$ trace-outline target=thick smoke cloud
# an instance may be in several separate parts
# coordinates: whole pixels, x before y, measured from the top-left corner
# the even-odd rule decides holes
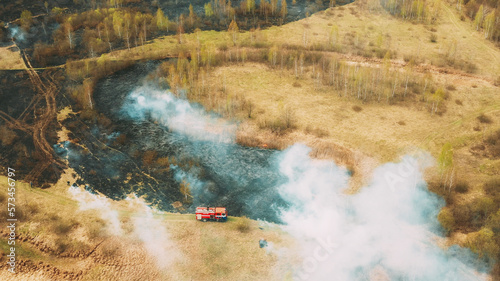
[[[303,145],[295,145],[285,151],[269,154],[257,159],[264,159],[267,164],[248,162],[252,155],[262,151],[244,151],[234,143],[234,126],[206,113],[202,109],[174,96],[171,93],[144,86],[132,92],[123,110],[131,118],[142,120],[151,119],[186,137],[185,142],[197,145],[185,145],[182,149],[189,150],[192,156],[198,156],[221,182],[234,183],[234,190],[248,195],[242,203],[248,206],[260,206],[273,213],[279,207],[279,221],[283,222],[283,229],[295,238],[301,247],[302,264],[294,268],[294,279],[301,280],[485,280],[485,274],[480,273],[467,260],[473,256],[470,252],[457,246],[445,249],[439,247],[437,241],[444,238],[436,216],[445,202],[427,189],[421,172],[432,163],[429,155],[405,156],[400,163],[387,163],[374,170],[371,183],[352,196],[345,193],[350,178],[347,170],[330,161],[310,159],[309,155],[310,149]],[[176,181],[190,183],[195,203],[203,195],[209,195],[208,184],[199,179],[197,171],[186,171],[172,164]],[[278,205],[272,204],[275,197],[287,203]],[[270,253],[289,252],[278,249],[270,249]],[[269,196],[275,191],[279,197]],[[260,177],[259,181],[250,174]],[[264,187],[258,190],[255,186]]]
[[[418,158],[406,157],[399,163],[390,163],[383,165],[375,170],[370,184],[354,195],[343,194],[349,180],[347,170],[337,167],[333,162],[309,159],[310,149],[302,145],[294,145],[280,155],[279,171],[288,178],[287,182],[279,187],[280,194],[291,204],[291,208],[281,211],[285,230],[297,239],[302,247],[303,262],[295,272],[295,278],[299,280],[334,280],[375,280],[485,280],[483,277],[456,256],[468,257],[468,251],[452,249],[448,250],[439,248],[436,243],[440,232],[440,227],[436,217],[444,202],[435,195],[428,191],[422,177],[421,171],[429,161],[425,154]]]

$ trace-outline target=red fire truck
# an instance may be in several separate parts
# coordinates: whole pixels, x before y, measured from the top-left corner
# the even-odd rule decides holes
[[[213,221],[224,222],[227,220],[227,212],[225,207],[197,207],[196,210],[196,218],[197,220],[205,222],[209,220]]]

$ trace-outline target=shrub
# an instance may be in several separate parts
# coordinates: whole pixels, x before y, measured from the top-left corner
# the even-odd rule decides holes
[[[296,121],[295,114],[293,109],[287,106],[285,106],[281,111],[280,115],[277,119],[270,121],[266,119],[258,123],[261,129],[270,129],[274,133],[280,135],[286,133],[290,129],[296,129]]]
[[[244,216],[240,218],[239,218],[236,223],[235,226],[237,230],[243,233],[246,233],[250,231],[251,227],[251,220]]]
[[[104,243],[100,250],[103,256],[109,258],[113,258],[117,254],[119,250],[119,246],[114,243]]]
[[[498,78],[494,81],[494,85],[496,86],[500,86],[500,76],[498,76]]]
[[[463,104],[463,102],[461,100],[457,99],[455,101],[456,104],[462,106]]]
[[[457,191],[459,193],[464,193],[468,192],[469,188],[469,184],[465,181],[461,180],[459,181],[458,181],[455,187],[455,191]]]
[[[496,202],[500,202],[500,177],[498,177],[496,178],[490,179],[490,180],[486,182],[483,186],[483,188],[486,194],[492,197]]]
[[[354,105],[353,107],[352,105],[352,109],[356,112],[358,112],[362,111],[362,107],[358,106],[359,105]]]
[[[477,117],[477,118],[481,124],[482,123],[488,124],[492,123],[492,119],[488,116],[483,113],[482,114]]]
[[[495,234],[499,234],[500,232],[500,210],[494,214],[489,217],[487,221],[486,226],[492,230]]]
[[[490,197],[481,197],[475,199],[471,204],[471,221],[473,226],[478,228],[483,226],[486,220],[490,215],[498,210],[498,207]]]
[[[62,238],[58,238],[55,242],[56,249],[57,253],[61,254],[61,253],[65,252],[68,248],[69,247],[69,243],[67,239]]]
[[[500,130],[495,131],[492,135],[488,136],[486,140],[485,141],[488,146],[489,150],[490,153],[493,158],[497,158],[500,157]]]
[[[456,224],[455,225],[460,227],[469,228],[471,225],[471,213],[470,206],[466,204],[462,204],[454,206],[453,210],[453,216]]]
[[[499,143],[500,143],[500,129],[499,129],[491,135],[487,137],[486,142],[490,145],[495,145]]]
[[[499,246],[495,243],[494,234],[492,230],[488,228],[483,228],[479,231],[474,233],[469,234],[467,241],[467,246],[474,252],[480,256],[478,257],[485,259],[486,262],[494,262],[495,258],[500,252]]]
[[[311,127],[309,124],[305,129],[305,133],[314,135],[319,138],[321,138],[329,136],[329,133],[326,131],[322,129],[314,127]]]
[[[25,209],[30,216],[32,216],[40,212],[40,206],[35,202],[30,202],[26,204]]]
[[[455,224],[455,219],[451,210],[447,208],[442,208],[439,214],[438,215],[438,219],[441,224],[445,230],[449,233],[454,230]]]
[[[74,222],[64,221],[65,220],[61,220],[59,221],[55,221],[52,227],[53,232],[59,235],[63,235],[68,233],[73,227],[75,224]]]
[[[87,234],[90,240],[93,240],[100,237],[103,237],[106,233],[104,228],[106,224],[103,220],[99,219],[89,221],[86,225]]]
[[[9,146],[13,144],[18,138],[17,134],[6,126],[0,126],[0,141],[3,146]]]
[[[446,86],[446,89],[450,91],[455,91],[456,89],[456,87],[452,84],[450,84]]]

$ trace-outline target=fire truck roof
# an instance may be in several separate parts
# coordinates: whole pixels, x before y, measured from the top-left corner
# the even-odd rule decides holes
[[[209,212],[224,213],[226,212],[226,208],[224,207],[197,207],[196,210],[196,212]]]
[[[215,210],[216,213],[224,213],[226,212],[226,208],[224,207],[216,207]]]

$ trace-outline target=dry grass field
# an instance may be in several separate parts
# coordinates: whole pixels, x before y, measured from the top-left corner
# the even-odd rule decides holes
[[[230,217],[227,223],[197,222],[193,215],[148,212],[143,209],[144,205],[126,201],[109,201],[109,209],[118,212],[122,230],[121,234],[112,233],[106,227],[107,221],[103,220],[103,209],[91,209],[83,210],[81,205],[71,198],[66,181],[74,181],[69,170],[58,183],[49,189],[43,190],[32,188],[27,183],[18,182],[16,193],[18,208],[17,215],[19,219],[16,244],[18,273],[15,278],[5,270],[0,271],[0,280],[76,280],[181,280],[213,280],[214,276],[219,280],[271,280],[286,276],[293,261],[293,256],[278,259],[279,250],[293,253],[293,242],[289,236],[272,224],[263,224],[244,218]],[[6,269],[7,233],[4,223],[2,229],[0,240],[2,267]],[[270,252],[260,248],[258,242],[263,237],[274,245],[275,250]],[[4,203],[7,196],[6,177],[0,177],[0,195]],[[147,224],[149,229],[137,229],[137,222]],[[140,239],[139,230],[148,239]],[[2,209],[2,217],[7,216]]]

